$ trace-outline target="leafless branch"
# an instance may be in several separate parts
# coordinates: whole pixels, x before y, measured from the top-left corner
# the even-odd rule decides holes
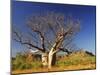
[[[14,40],[22,44],[31,46],[32,47],[44,52],[45,51],[41,48],[39,48],[39,47],[34,45],[29,42],[27,42],[23,41],[23,37],[20,36],[18,32],[15,31],[13,32],[18,39],[18,41],[15,37]]]
[[[26,42],[24,41],[23,43],[23,38],[16,33],[14,34],[16,35],[18,39],[15,40],[22,43],[22,44],[26,44],[31,46],[32,47],[36,48],[42,51],[44,51],[48,50],[47,46],[50,46],[50,50],[53,50],[55,54],[58,50],[59,52],[59,47],[61,51],[62,50],[64,49],[65,51],[64,47],[70,44],[70,42],[72,42],[73,38],[77,33],[78,31],[79,33],[80,25],[79,21],[76,20],[71,17],[68,17],[67,19],[66,15],[60,13],[48,12],[44,14],[40,14],[34,15],[29,18],[28,19],[27,24],[27,28],[31,29],[31,32],[34,34],[30,35],[34,38],[35,34],[34,36],[35,32],[38,37],[39,35],[38,39],[36,37],[35,40],[31,40],[34,41],[36,43],[37,43],[42,47],[37,47],[39,46],[32,44],[34,43]],[[39,41],[41,43],[38,43]],[[60,48],[63,47],[63,49]],[[68,39],[71,38],[72,38],[72,39]],[[36,41],[38,40],[38,42]]]

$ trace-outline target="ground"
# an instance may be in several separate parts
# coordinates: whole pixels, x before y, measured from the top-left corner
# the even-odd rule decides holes
[[[46,68],[48,67],[43,67],[40,61],[35,61],[31,63],[31,65],[26,64],[24,65],[25,62],[23,62],[21,66],[19,67],[21,68],[12,69],[12,74],[16,74],[27,73],[33,73],[44,72],[48,72],[61,71],[65,71],[80,70],[86,70],[95,69],[96,67],[96,57],[97,56],[88,54],[84,51],[77,51],[79,52],[75,52],[69,55],[68,55],[58,58],[57,59],[56,65],[54,66],[50,69]]]

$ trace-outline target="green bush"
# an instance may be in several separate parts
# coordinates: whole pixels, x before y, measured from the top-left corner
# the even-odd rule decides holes
[[[90,56],[88,56],[83,58],[77,57],[70,57],[70,59],[65,58],[67,59],[65,60],[61,60],[57,61],[56,66],[63,66],[61,67],[65,66],[76,65],[81,64],[85,65],[83,64],[94,64],[95,62],[95,57],[93,56],[94,57]]]
[[[14,60],[12,60],[12,70],[16,70],[21,69],[21,70],[25,69],[38,68],[42,67],[42,63],[39,61],[33,61],[29,62],[26,60],[26,56],[24,54],[18,53],[17,54]]]
[[[38,68],[42,67],[42,63],[40,62],[34,61],[36,62],[32,62],[32,67],[34,68]]]
[[[24,63],[22,64],[17,68],[22,70],[23,69],[31,69],[32,67],[32,65],[27,63]]]

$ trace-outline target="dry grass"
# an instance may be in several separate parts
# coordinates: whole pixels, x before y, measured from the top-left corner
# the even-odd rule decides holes
[[[73,65],[61,67],[54,67],[51,69],[44,68],[32,69],[20,70],[16,70],[12,72],[12,74],[16,74],[25,73],[29,73],[42,72],[49,72],[58,71],[62,71],[75,70],[80,70],[91,69],[95,69],[96,67],[96,65],[94,64],[80,65],[81,64],[77,65]]]
[[[84,70],[95,69],[96,67],[96,60],[95,56],[91,56],[86,54],[82,52],[83,53],[79,53],[75,54],[75,53],[68,56],[66,56],[62,58],[58,59],[56,65],[54,66],[50,69],[49,69],[46,67],[42,67],[38,66],[40,65],[40,61],[39,63],[33,62],[33,67],[30,69],[16,69],[12,71],[12,74],[18,74],[29,73],[33,73],[46,72],[50,72],[61,71],[65,71],[80,70]]]

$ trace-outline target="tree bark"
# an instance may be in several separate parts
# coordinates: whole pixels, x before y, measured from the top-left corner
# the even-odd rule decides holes
[[[56,53],[54,53],[51,51],[50,50],[48,57],[48,68],[51,69],[53,65],[54,66],[56,62]]]
[[[53,54],[52,63],[51,61],[53,67],[56,63],[56,53]]]
[[[42,54],[42,64],[44,67],[48,65],[48,54],[49,53],[45,52],[43,53]]]
[[[49,59],[48,64],[48,68],[51,69],[52,67],[52,60],[53,56],[50,52],[49,54],[48,61]]]

